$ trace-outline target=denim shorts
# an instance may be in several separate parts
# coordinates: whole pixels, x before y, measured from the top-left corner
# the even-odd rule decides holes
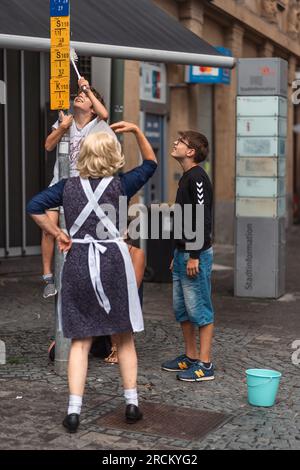
[[[173,273],[173,306],[176,319],[179,322],[189,321],[195,325],[200,327],[210,324],[214,322],[214,314],[211,297],[211,275],[213,259],[213,248],[200,253],[199,260],[199,272],[196,277],[192,278],[187,276],[186,268],[189,257],[189,253],[181,251],[175,250],[174,256]]]

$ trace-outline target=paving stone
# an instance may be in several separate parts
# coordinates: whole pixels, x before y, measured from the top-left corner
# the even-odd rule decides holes
[[[80,431],[74,436],[67,435],[61,424],[66,408],[68,393],[66,378],[55,376],[53,364],[48,362],[47,349],[54,332],[53,302],[45,302],[41,296],[41,285],[39,275],[18,276],[18,283],[6,282],[11,272],[9,260],[0,263],[0,335],[6,346],[6,365],[0,365],[0,412],[1,418],[0,449],[132,449],[136,448],[149,449],[300,449],[300,393],[299,376],[300,366],[293,365],[291,361],[293,341],[300,338],[300,307],[299,282],[300,253],[298,242],[300,235],[300,227],[293,228],[288,239],[287,276],[288,292],[293,295],[293,302],[279,302],[269,299],[241,299],[232,297],[233,271],[213,272],[213,301],[216,313],[216,324],[213,355],[216,371],[216,380],[209,383],[182,383],[176,380],[176,374],[161,372],[160,365],[163,360],[176,356],[184,350],[180,327],[174,321],[171,301],[172,285],[145,284],[145,300],[144,304],[145,332],[135,336],[139,359],[140,405],[145,401],[163,402],[170,405],[232,414],[232,421],[219,428],[202,440],[187,441],[162,438],[133,431],[129,433],[96,425],[100,417],[123,403],[123,393],[117,367],[108,367],[101,359],[90,358],[88,379],[81,420]],[[247,389],[245,379],[245,370],[252,367],[273,368],[284,372],[279,389],[278,398],[275,407],[269,409],[250,407],[247,402]],[[232,263],[232,253],[225,252],[218,248],[215,262],[225,265]],[[34,266],[38,275],[40,259],[24,258],[19,260],[21,273],[27,262]]]

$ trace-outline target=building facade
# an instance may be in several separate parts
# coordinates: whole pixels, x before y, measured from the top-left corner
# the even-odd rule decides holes
[[[293,125],[300,121],[299,107],[293,104],[291,96],[295,91],[292,84],[296,80],[300,57],[300,2],[296,0],[214,0],[210,1],[194,0],[155,0],[156,4],[179,20],[186,27],[214,46],[222,46],[229,49],[236,58],[280,57],[288,61],[289,77],[287,169],[287,195],[289,222],[293,222],[293,211],[297,210],[296,204],[300,194],[300,145],[299,134],[294,134]],[[234,230],[235,156],[236,134],[236,99],[237,75],[236,70],[232,70],[230,84],[190,84],[186,82],[186,66],[166,65],[166,104],[163,116],[162,160],[160,180],[165,192],[158,191],[158,196],[152,196],[154,200],[161,198],[168,202],[174,201],[180,172],[177,162],[169,157],[169,151],[179,130],[188,129],[198,130],[206,134],[209,140],[211,149],[210,157],[205,167],[213,181],[214,191],[214,240],[219,243],[233,244]],[[139,96],[141,70],[144,66],[136,62],[126,61],[125,66],[124,118],[139,122],[141,113],[145,124],[145,105]],[[134,155],[132,139],[125,139],[125,150],[128,157]],[[151,101],[148,111],[156,114],[155,108],[151,110]],[[157,118],[152,114],[152,120]],[[132,163],[129,158],[128,165]]]
[[[211,149],[209,160],[204,165],[212,180],[214,189],[214,241],[220,243],[233,244],[234,226],[235,158],[236,132],[235,128],[236,114],[235,108],[237,77],[236,70],[231,71],[230,84],[203,84],[187,83],[187,67],[173,64],[154,64],[96,58],[82,58],[79,68],[104,95],[111,114],[111,121],[123,119],[135,122],[144,129],[156,152],[159,162],[159,170],[140,196],[146,203],[174,201],[181,170],[177,163],[169,157],[170,149],[180,130],[190,129],[199,130],[207,135]],[[0,257],[39,253],[40,231],[25,214],[26,201],[49,183],[55,160],[55,153],[46,154],[43,143],[58,113],[49,111],[49,55],[45,53],[0,49],[0,79],[7,83],[7,105],[0,105]],[[214,46],[226,48],[237,58],[280,57],[288,61],[289,75],[287,172],[286,184],[290,224],[300,196],[300,134],[294,133],[293,126],[300,122],[300,107],[293,104],[291,97],[295,93],[294,82],[299,75],[300,49],[300,0],[152,0],[160,7],[196,34]],[[126,158],[126,169],[138,164],[139,158],[134,137],[125,135],[123,144]],[[76,76],[72,74],[72,92],[76,92]]]

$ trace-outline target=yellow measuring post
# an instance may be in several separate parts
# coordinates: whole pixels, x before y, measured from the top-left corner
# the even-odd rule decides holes
[[[51,17],[50,21],[51,21],[50,25],[51,41],[51,47],[69,47],[70,43],[70,16],[66,17]]]
[[[66,77],[70,77],[70,48],[66,47],[62,48],[51,48],[51,77],[59,77],[57,78]]]
[[[70,82],[68,76],[67,78],[63,77],[64,78],[51,78],[50,82],[51,110],[60,110],[69,108],[70,96],[69,87],[70,89]]]
[[[70,16],[64,16],[60,17],[50,17],[51,47],[50,56],[51,70],[50,93],[50,104],[51,110],[68,109],[70,100]]]

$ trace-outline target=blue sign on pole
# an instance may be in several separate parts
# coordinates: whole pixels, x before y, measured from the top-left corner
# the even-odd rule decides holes
[[[186,82],[189,83],[215,84],[230,84],[231,74],[230,70],[225,68],[220,68],[208,66],[187,66]],[[223,47],[216,47],[214,48],[224,55],[228,56],[232,56],[231,50]]]
[[[69,16],[69,8],[70,0],[50,0],[50,15],[51,17],[62,16]]]

